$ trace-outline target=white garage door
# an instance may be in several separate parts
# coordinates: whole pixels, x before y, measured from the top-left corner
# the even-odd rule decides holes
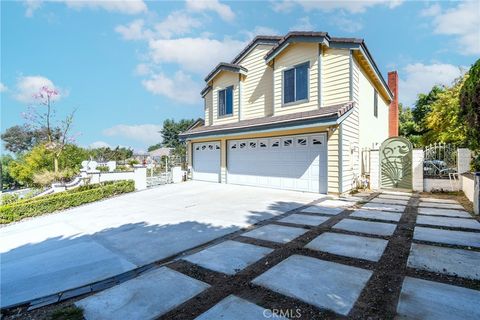
[[[289,136],[263,139],[233,140],[228,142],[227,166],[228,170],[227,183],[257,186],[322,193],[327,193],[327,143],[326,134],[321,134]]]
[[[193,143],[193,164],[192,179],[197,180],[219,182],[220,176],[220,146],[219,142],[210,142],[206,143]]]

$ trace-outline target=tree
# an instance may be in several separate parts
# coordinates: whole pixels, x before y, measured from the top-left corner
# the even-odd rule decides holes
[[[423,138],[426,143],[442,142],[447,143],[452,143],[460,146],[465,144],[467,128],[466,124],[462,120],[459,115],[460,111],[460,104],[459,102],[460,90],[468,75],[457,79],[451,87],[446,87],[436,95],[436,100],[430,105],[431,109],[425,119],[425,122],[427,130],[424,134]]]
[[[185,131],[194,123],[194,119],[183,119],[178,122],[172,119],[166,119],[163,124],[163,129],[162,127],[161,134],[163,139],[162,144],[163,147],[175,148],[182,144],[178,137],[180,133]]]
[[[466,141],[470,149],[480,151],[480,59],[478,59],[468,72],[468,77],[464,82],[460,92],[460,109],[459,111],[460,119],[467,124],[466,137]]]
[[[158,149],[162,147],[162,143],[157,143],[157,144],[149,146],[147,150],[149,152],[153,151],[154,150]]]
[[[45,127],[37,129],[31,129],[27,125],[19,126],[21,125],[16,125],[6,129],[4,133],[1,135],[1,139],[4,141],[4,145],[5,149],[11,152],[16,153],[21,153],[32,149],[35,145],[49,141],[47,135],[47,130]],[[60,128],[52,128],[54,139],[58,140],[60,137]]]
[[[9,166],[14,160],[12,156],[10,155],[2,155],[0,159],[0,171],[1,175],[0,180],[0,191],[2,191],[4,187],[8,189],[13,187],[16,183],[15,179],[10,175]]]
[[[405,137],[411,141],[414,146],[421,146],[421,136],[418,132],[418,127],[413,118],[413,113],[411,108],[405,107],[401,104],[399,104],[399,135]]]
[[[432,88],[428,94],[422,94],[424,93],[419,94],[417,99],[415,103],[415,106],[412,112],[413,119],[417,126],[417,132],[421,135],[427,132],[428,130],[426,123],[426,119],[432,108],[432,104],[437,100],[440,93],[445,89],[437,85]]]
[[[68,135],[73,123],[74,111],[68,115],[67,115],[65,119],[58,121],[55,117],[55,110],[53,106],[54,98],[59,94],[57,90],[44,86],[40,90],[34,97],[39,102],[38,105],[30,107],[28,112],[24,114],[25,118],[28,120],[32,130],[46,130],[46,140],[45,148],[51,152],[53,156],[53,162],[54,172],[58,174],[59,168],[59,159],[65,147],[71,140]],[[38,106],[43,110],[39,110]]]
[[[98,161],[104,162],[109,161],[124,161],[129,158],[133,157],[133,150],[129,148],[121,147],[117,146],[114,150],[108,147],[103,147],[91,149],[89,155],[94,159]]]

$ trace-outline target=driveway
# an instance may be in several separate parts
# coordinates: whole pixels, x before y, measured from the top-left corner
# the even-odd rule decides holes
[[[1,278],[1,308],[11,306],[99,281],[175,255],[258,222],[289,211],[319,199],[322,195],[279,190],[200,182],[185,182],[121,196],[58,213],[37,218],[0,228]]]

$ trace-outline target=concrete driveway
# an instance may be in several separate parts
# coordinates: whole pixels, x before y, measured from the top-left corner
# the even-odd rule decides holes
[[[102,280],[156,261],[164,259],[250,225],[299,207],[323,197],[323,195],[250,187],[197,182],[186,182],[121,196],[54,214],[37,218],[0,228],[1,279],[1,308],[11,306]]]

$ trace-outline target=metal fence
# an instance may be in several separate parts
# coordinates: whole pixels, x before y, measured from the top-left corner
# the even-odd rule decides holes
[[[423,164],[424,176],[426,178],[451,178],[453,174],[457,173],[457,147],[451,144],[439,143],[435,143],[428,146],[424,147],[424,160]]]

